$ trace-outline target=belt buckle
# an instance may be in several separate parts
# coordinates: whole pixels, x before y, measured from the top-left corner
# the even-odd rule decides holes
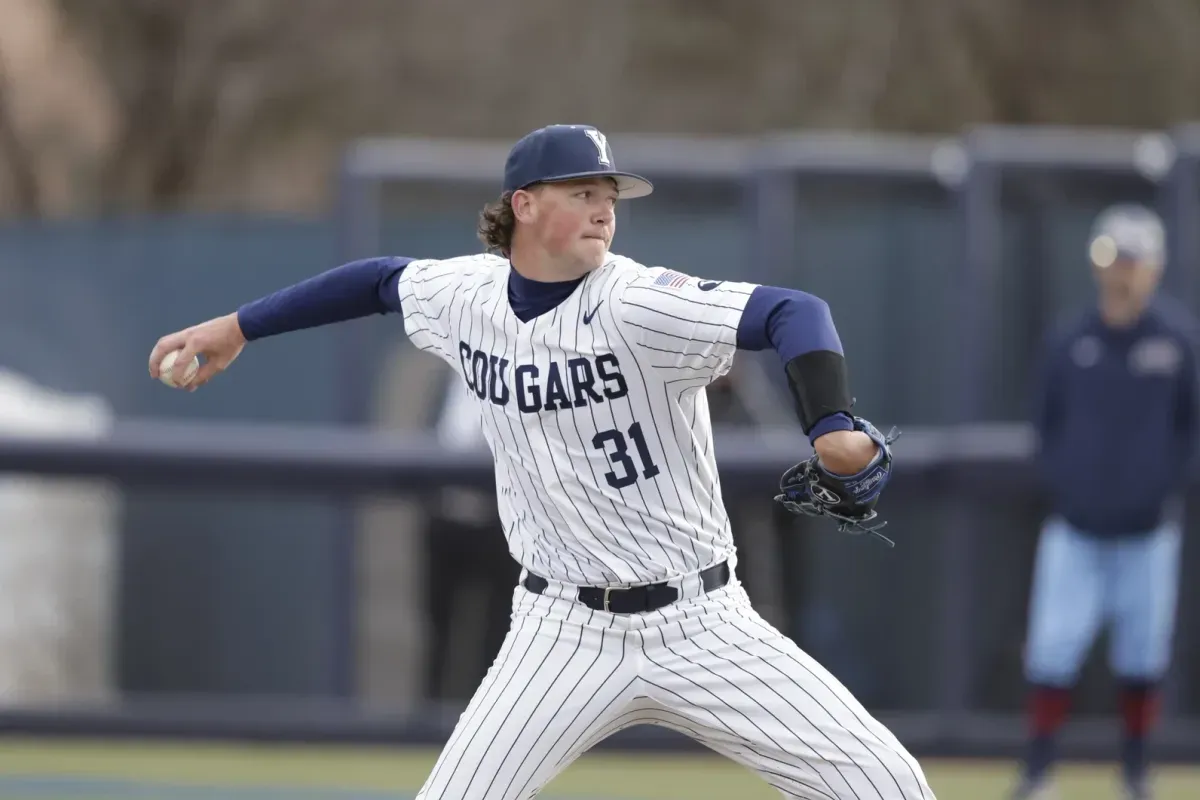
[[[605,587],[603,595],[603,611],[607,613],[611,613],[610,608],[610,595],[613,590],[612,587]]]

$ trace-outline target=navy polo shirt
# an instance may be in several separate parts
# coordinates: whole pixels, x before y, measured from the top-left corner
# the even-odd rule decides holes
[[[1197,390],[1196,325],[1183,308],[1157,298],[1135,324],[1126,329],[1111,328],[1094,308],[1057,328],[1047,339],[1036,386],[1034,424],[1039,438],[1039,466],[1055,512],[1076,528],[1098,535],[1128,535],[1150,531],[1162,521],[1166,503],[1184,487],[1195,450],[1200,394]]]

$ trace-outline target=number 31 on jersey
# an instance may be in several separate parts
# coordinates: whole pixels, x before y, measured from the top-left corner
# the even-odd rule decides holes
[[[615,469],[604,474],[608,484],[617,489],[623,489],[635,483],[639,478],[638,466],[629,452],[628,440],[633,441],[641,466],[640,477],[649,480],[660,474],[660,469],[653,461],[640,424],[636,422],[628,428],[628,439],[624,433],[615,429],[599,432],[592,439],[593,447],[606,452]]]

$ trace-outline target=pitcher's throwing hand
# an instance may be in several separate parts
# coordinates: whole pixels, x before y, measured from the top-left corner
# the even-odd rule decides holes
[[[171,377],[175,386],[192,392],[205,384],[236,359],[246,344],[246,339],[240,327],[237,314],[229,314],[162,337],[152,349],[149,359],[149,373],[152,378],[161,379],[160,368],[165,355],[178,351],[174,363]],[[191,381],[185,380],[188,363],[196,356],[201,356],[205,359]]]

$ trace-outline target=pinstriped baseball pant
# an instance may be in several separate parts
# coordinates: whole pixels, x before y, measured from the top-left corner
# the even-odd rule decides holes
[[[785,797],[824,800],[935,800],[920,767],[896,739],[826,670],[757,615],[736,578],[724,588],[647,614],[615,615],[594,611],[567,597],[533,594],[518,586],[514,593],[513,623],[501,651],[458,723],[417,798],[422,800],[518,800],[532,797],[580,755],[610,734],[641,723],[671,728],[754,770]]]

